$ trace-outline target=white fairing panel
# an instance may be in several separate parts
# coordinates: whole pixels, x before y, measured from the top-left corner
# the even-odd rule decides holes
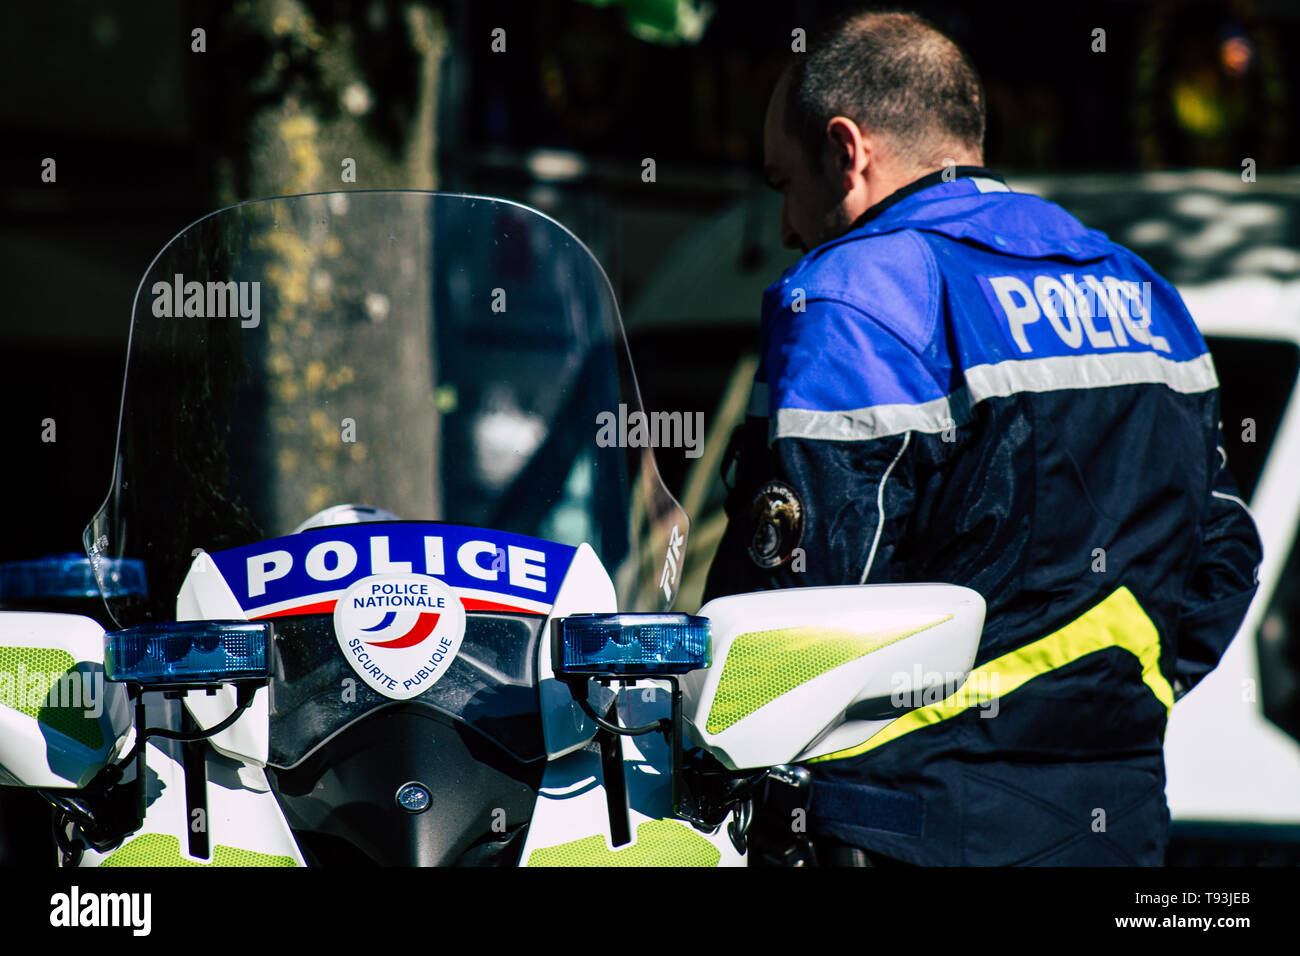
[[[552,660],[552,623],[569,615],[591,613],[616,613],[617,601],[614,585],[593,549],[584,543],[577,549],[542,631],[537,666],[538,686],[545,744],[549,756],[553,758],[579,750],[593,738],[596,728],[573,699],[567,685],[555,678]]]
[[[787,589],[728,596],[709,602],[699,613],[712,621],[712,666],[684,679],[685,713],[692,737],[732,769],[763,767],[807,759],[858,745],[888,725],[896,716],[934,700],[937,687],[960,688],[972,667],[983,627],[985,604],[978,592],[952,585],[906,584]]]
[[[131,713],[125,687],[105,680],[103,663],[104,631],[93,619],[77,615],[52,613],[0,612],[0,721],[0,784],[54,789],[83,787],[118,753],[131,733]]]
[[[599,752],[593,740],[597,729],[574,700],[567,684],[554,678],[552,622],[569,615],[617,612],[615,588],[593,549],[583,543],[575,555],[543,630],[537,669],[544,736],[549,758],[520,860],[523,866],[741,866],[746,859],[732,844],[724,826],[710,835],[698,832],[689,824],[672,816],[671,753],[663,735],[654,733],[622,739],[631,843],[614,847]],[[665,685],[646,680],[621,690],[618,696],[618,715],[624,727],[647,724],[670,714],[670,696]],[[598,711],[607,706],[609,691],[589,683],[590,699]]]
[[[569,614],[615,612],[617,608],[614,586],[591,546],[584,544],[577,549],[543,630],[537,669],[544,733],[549,755],[556,756],[579,749],[592,739],[596,728],[581,711],[565,685],[554,679],[551,658],[550,622]],[[177,620],[248,619],[230,587],[207,554],[198,553],[177,597]],[[259,688],[247,713],[232,726],[210,740],[215,750],[255,768],[265,767],[269,751],[269,725],[268,690]],[[223,687],[210,696],[205,691],[186,694],[186,705],[201,727],[211,727],[233,712],[236,700],[234,687]]]
[[[627,787],[630,843],[614,846],[599,752],[594,743],[551,761],[547,765],[521,856],[523,866],[637,866],[710,867],[746,865],[746,857],[734,847],[728,833],[729,819],[713,833],[704,833],[672,815],[671,753],[665,737],[658,732],[623,739],[623,770]],[[619,692],[618,717],[624,726],[640,726],[669,715],[672,697],[663,682],[643,681]]]
[[[230,587],[209,556],[201,550],[196,556],[178,594],[175,614],[178,621],[223,620],[247,620],[247,616]],[[265,767],[269,752],[269,690],[259,688],[247,712],[230,727],[210,739],[211,746],[220,753],[241,761],[251,767]],[[224,720],[236,707],[237,692],[233,686],[225,685],[209,696],[204,690],[186,693],[186,706],[200,728],[209,728]]]
[[[116,866],[302,866],[306,865],[291,831],[260,770],[210,752],[206,760],[206,807],[201,818],[193,816],[187,805],[185,777],[179,743],[152,737],[146,745],[148,775],[145,824],[116,847],[102,853],[87,848],[80,862],[81,867]],[[149,726],[174,724],[178,719],[174,702],[150,701]],[[202,826],[208,836],[208,857],[190,855],[190,828]]]

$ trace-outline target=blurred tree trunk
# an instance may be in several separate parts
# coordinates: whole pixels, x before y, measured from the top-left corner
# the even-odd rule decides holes
[[[242,0],[213,21],[219,24],[208,51],[222,71],[223,104],[212,104],[226,116],[214,152],[219,200],[226,203],[254,197],[351,188],[436,189],[434,154],[439,71],[446,48],[447,32],[441,12],[422,4],[350,3],[339,0]],[[355,183],[343,179],[343,160],[355,160]]]
[[[278,513],[300,521],[324,507],[345,503],[372,504],[413,520],[443,518],[439,480],[431,276],[435,274],[428,223],[382,223],[353,204],[332,203],[326,220],[354,261],[330,261],[316,224],[280,218],[271,248],[278,259],[267,273],[277,307],[269,322],[262,370],[269,383],[264,455],[275,455],[268,479]],[[352,189],[435,189],[434,157],[438,80],[448,34],[440,11],[419,3],[349,3],[342,0],[243,0],[212,18],[206,58],[196,68],[221,68],[222,103],[213,103],[213,185],[220,205],[256,198]],[[338,348],[338,341],[358,314],[367,315],[374,329],[355,331],[357,341],[381,332],[387,344],[379,349]],[[342,272],[355,272],[359,263],[365,273],[350,299],[304,295],[302,289],[343,287]],[[282,535],[293,527],[267,529]]]

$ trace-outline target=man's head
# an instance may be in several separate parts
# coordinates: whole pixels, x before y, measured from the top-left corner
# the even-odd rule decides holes
[[[782,74],[769,104],[764,133],[765,166],[769,182],[785,195],[782,228],[783,244],[806,251],[842,234],[869,207],[907,183],[948,164],[981,165],[985,116],[983,91],[974,68],[955,43],[917,16],[901,13],[864,13],[838,21]]]

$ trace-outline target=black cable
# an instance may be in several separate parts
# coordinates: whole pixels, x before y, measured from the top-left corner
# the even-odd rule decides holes
[[[173,731],[163,728],[139,728],[138,723],[143,721],[142,697],[137,700],[137,739],[129,752],[117,763],[106,765],[86,789],[106,793],[119,783],[127,767],[142,754],[145,743],[152,736],[184,742],[195,742],[207,739],[220,733],[234,724],[250,707],[261,684],[237,684],[237,707],[219,723],[204,730],[187,732]],[[79,837],[68,838],[63,828],[69,823],[84,836],[98,825],[94,813],[74,800],[54,792],[41,790],[40,794],[54,806],[55,840],[65,860],[79,860],[85,845]],[[142,767],[138,767],[141,805],[140,819],[143,819],[143,804],[144,796]]]
[[[139,732],[136,741],[131,750],[116,766],[121,769],[128,765],[149,738],[155,737],[184,742],[193,742],[210,738],[229,728],[251,705],[255,697],[256,686],[238,685],[237,690],[237,705],[234,711],[220,722],[210,728],[190,732],[174,731],[163,728],[147,728]]]
[[[671,720],[663,718],[653,723],[631,728],[625,728],[608,722],[599,715],[584,696],[575,696],[580,706],[589,718],[601,729],[611,733],[626,736],[642,735],[653,732],[666,730],[671,728]]]

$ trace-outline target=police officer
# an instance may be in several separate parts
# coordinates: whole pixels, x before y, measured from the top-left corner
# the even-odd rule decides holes
[[[1254,595],[1261,544],[1225,463],[1213,361],[1177,292],[1142,260],[1045,200],[1014,192],[981,165],[985,112],[981,84],[969,61],[950,40],[914,15],[866,13],[839,22],[784,73],[772,96],[765,128],[765,160],[771,184],[784,194],[783,239],[807,254],[764,293],[760,360],[749,417],[733,439],[727,529],[710,572],[705,597],[777,587],[950,581],[984,596],[988,613],[971,680],[987,694],[963,710],[931,705],[909,713],[861,744],[810,762],[809,828],[822,861],[939,865],[1161,865],[1170,823],[1164,792],[1163,735],[1173,703],[1217,664]]]

